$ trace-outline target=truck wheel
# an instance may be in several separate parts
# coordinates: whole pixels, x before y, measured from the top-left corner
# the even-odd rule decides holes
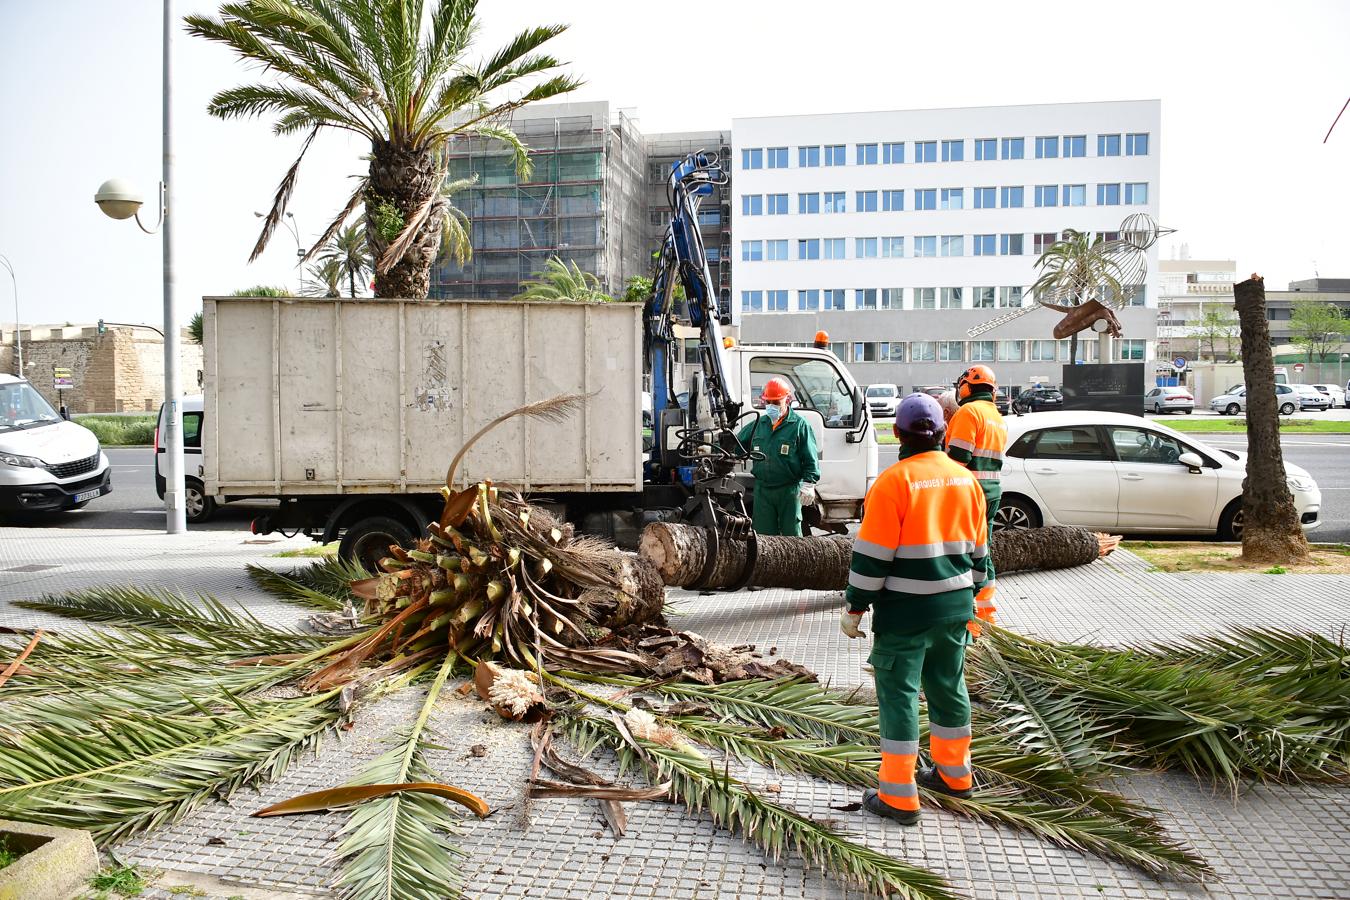
[[[379,561],[389,555],[388,549],[391,544],[408,545],[414,541],[414,534],[403,522],[384,516],[374,516],[359,520],[346,528],[341,539],[338,552],[342,558],[360,563],[368,571],[377,573]]]
[[[187,521],[191,523],[201,523],[207,521],[214,513],[216,509],[216,503],[213,497],[206,494],[202,482],[194,478],[185,478],[184,498]]]

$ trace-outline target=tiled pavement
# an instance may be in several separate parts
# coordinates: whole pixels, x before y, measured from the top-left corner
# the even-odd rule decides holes
[[[830,808],[855,799],[851,790],[749,766],[741,772],[755,785],[778,787],[776,797],[804,813],[833,820],[872,847],[945,874],[958,890],[977,898],[1126,897],[1350,897],[1350,789],[1255,786],[1236,799],[1182,776],[1137,775],[1118,787],[1162,811],[1165,821],[1217,867],[1221,879],[1206,887],[1159,883],[1125,868],[1002,830],[931,812],[916,829],[902,829]],[[664,804],[631,804],[629,834],[613,840],[591,801],[535,800],[524,824],[519,791],[530,761],[526,728],[505,725],[478,703],[447,694],[432,720],[444,749],[431,753],[431,763],[448,779],[477,792],[499,811],[485,822],[467,821],[462,839],[469,894],[481,898],[830,898],[855,896],[792,857],[775,862],[750,845],[711,826],[707,819]],[[1210,632],[1228,624],[1278,625],[1337,633],[1350,622],[1350,576],[1161,575],[1124,551],[1089,568],[1002,578],[1001,616],[1011,628],[1048,637],[1123,643]],[[256,820],[247,813],[284,797],[337,784],[382,748],[382,741],[419,701],[412,691],[365,711],[354,730],[276,782],[205,808],[184,822],[119,846],[121,856],[168,872],[151,896],[171,897],[168,888],[194,874],[218,879],[208,895],[224,898],[239,890],[251,897],[327,895],[339,814]],[[201,531],[171,540],[155,532],[0,529],[0,626],[54,625],[61,620],[8,607],[6,601],[99,584],[157,585],[239,601],[266,622],[295,624],[304,612],[272,601],[254,590],[241,571],[245,562],[263,560],[282,568],[302,561],[269,558],[279,550],[306,546],[302,538],[261,545],[243,535]],[[849,642],[837,632],[837,596],[773,590],[709,596],[674,593],[679,625],[716,640],[754,643],[809,666],[839,686],[862,683],[866,642]],[[468,753],[474,743],[488,746],[485,757]]]

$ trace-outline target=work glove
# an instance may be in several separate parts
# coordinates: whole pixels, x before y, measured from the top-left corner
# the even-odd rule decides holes
[[[865,632],[861,631],[859,627],[864,612],[852,612],[846,607],[841,611],[840,626],[840,631],[850,638],[854,639],[865,636]]]
[[[977,639],[981,636],[982,630],[982,625],[980,619],[969,619],[966,624],[966,629],[973,640]]]
[[[815,486],[810,483],[803,483],[799,490],[799,502],[802,507],[808,507],[812,506],[816,503],[817,497]]]

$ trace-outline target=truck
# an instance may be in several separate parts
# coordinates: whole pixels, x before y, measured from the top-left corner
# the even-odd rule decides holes
[[[205,418],[201,426],[203,491],[215,503],[248,498],[275,498],[279,508],[253,522],[254,533],[301,532],[323,543],[340,540],[340,554],[368,564],[384,556],[390,543],[408,543],[439,513],[449,460],[479,428],[513,408],[568,393],[588,396],[580,413],[558,424],[513,418],[473,446],[456,474],[454,487],[489,479],[551,507],[581,530],[632,548],[649,521],[688,521],[722,536],[754,540],[749,524],[752,454],[734,435],[763,409],[758,397],[769,378],[784,377],[795,387],[798,409],[815,431],[822,464],[816,506],[804,512],[804,521],[833,531],[860,517],[862,501],[878,473],[878,446],[862,389],[832,352],[811,346],[741,346],[721,331],[731,318],[719,307],[696,228],[699,191],[722,176],[716,162],[699,153],[675,166],[670,179],[674,214],[659,256],[652,296],[645,303],[495,300],[428,300],[207,297],[203,305]],[[700,364],[683,385],[671,375],[673,334],[680,324],[698,329]],[[644,411],[650,405],[651,436],[644,437]],[[685,302],[674,304],[675,284],[682,285]]]

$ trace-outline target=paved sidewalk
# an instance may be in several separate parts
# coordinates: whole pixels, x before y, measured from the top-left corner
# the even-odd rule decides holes
[[[901,830],[858,813],[841,813],[830,808],[856,799],[854,790],[747,766],[739,774],[804,813],[833,820],[872,847],[945,874],[959,891],[978,898],[1350,897],[1350,790],[1306,787],[1255,787],[1235,799],[1182,776],[1134,776],[1119,787],[1162,811],[1165,820],[1217,868],[1222,880],[1206,887],[1155,882],[1125,867],[1056,848],[1036,839],[939,813],[927,814],[918,828]],[[629,833],[615,841],[589,800],[535,800],[528,827],[522,826],[520,790],[530,762],[527,728],[506,725],[479,703],[446,694],[432,719],[443,747],[429,760],[446,778],[480,794],[499,812],[484,822],[466,821],[462,845],[469,893],[480,898],[810,898],[857,897],[791,856],[777,861],[677,806],[632,804]],[[1058,639],[1123,643],[1207,633],[1231,624],[1274,625],[1336,633],[1350,623],[1350,577],[1156,574],[1138,558],[1120,550],[1109,559],[1082,569],[1001,578],[1002,621],[1016,630]],[[420,702],[416,692],[404,692],[363,713],[354,730],[276,782],[214,804],[176,825],[120,845],[121,856],[168,872],[151,896],[171,897],[168,888],[198,877],[211,898],[328,895],[339,814],[264,820],[251,819],[248,812],[287,796],[340,784],[359,764],[379,753],[389,733]],[[0,626],[54,625],[59,620],[10,607],[7,601],[96,584],[157,585],[239,601],[265,622],[294,625],[306,614],[256,592],[241,570],[246,562],[263,560],[282,570],[308,561],[271,558],[279,550],[308,546],[302,538],[259,545],[246,535],[199,531],[175,540],[150,531],[106,532],[0,528]],[[768,590],[705,596],[673,591],[679,625],[721,642],[754,642],[804,664],[841,687],[863,683],[866,642],[845,640],[837,631],[838,595]],[[487,746],[485,757],[468,752],[475,743]]]

